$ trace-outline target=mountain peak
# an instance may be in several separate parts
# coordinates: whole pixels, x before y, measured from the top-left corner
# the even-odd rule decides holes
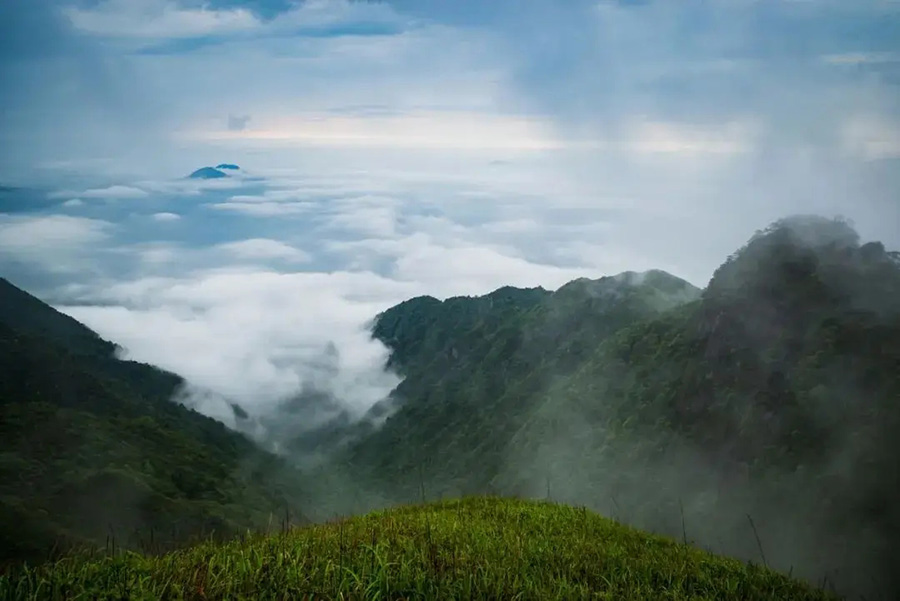
[[[588,298],[598,299],[617,298],[636,289],[643,288],[656,294],[677,300],[678,304],[699,298],[700,290],[688,282],[682,279],[661,270],[650,270],[643,272],[627,271],[611,276],[605,276],[598,279],[580,278],[563,285],[553,295],[556,300],[576,300]]]
[[[207,166],[196,170],[188,176],[191,179],[219,179],[228,177],[228,175],[219,169]]]
[[[896,263],[880,242],[871,242],[861,245],[859,235],[847,220],[840,218],[830,219],[813,215],[797,215],[780,220],[754,235],[746,245],[730,256],[715,273],[706,292],[706,297],[719,297],[733,293],[741,295],[756,294],[771,300],[779,297],[790,288],[817,286],[842,296],[849,294],[849,288],[856,288],[873,279],[867,275],[874,269],[891,280],[895,280]]]

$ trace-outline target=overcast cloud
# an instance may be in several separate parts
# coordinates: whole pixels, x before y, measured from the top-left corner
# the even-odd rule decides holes
[[[0,185],[17,188],[0,190],[0,273],[45,298],[125,347],[129,356],[179,372],[199,387],[236,398],[260,416],[309,384],[333,393],[354,414],[365,410],[397,384],[382,368],[386,351],[367,337],[368,322],[377,312],[414,295],[484,294],[502,285],[557,287],[571,279],[659,267],[704,286],[715,268],[759,228],[790,213],[842,214],[854,220],[862,236],[900,249],[900,4],[888,1],[726,2],[533,1],[529,2],[349,1],[7,0],[0,5]],[[184,180],[195,168],[234,162],[243,168],[223,180]]]

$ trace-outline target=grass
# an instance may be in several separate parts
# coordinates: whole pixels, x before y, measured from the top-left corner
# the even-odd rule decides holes
[[[746,601],[767,599],[833,600],[827,593],[764,567],[717,556],[674,541],[626,527],[584,509],[550,503],[486,497],[477,497],[411,506],[404,506],[267,536],[254,535],[223,544],[208,543],[157,557],[128,553],[100,557],[72,556],[44,566],[23,568],[0,578],[0,599],[21,600],[83,599],[88,600],[134,599],[251,600],[314,599],[523,599],[693,600]]]

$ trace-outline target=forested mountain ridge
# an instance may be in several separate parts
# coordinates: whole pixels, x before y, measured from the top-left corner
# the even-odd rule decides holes
[[[372,482],[373,489],[388,481],[396,498],[416,497],[422,484],[434,495],[452,495],[491,490],[491,482],[501,468],[506,446],[550,382],[569,375],[602,340],[631,323],[659,315],[662,311],[699,297],[700,291],[685,281],[656,270],[642,275],[631,272],[597,280],[577,280],[555,291],[506,287],[479,298],[457,297],[442,302],[426,296],[407,301],[378,316],[372,334],[393,350],[389,365],[406,378],[391,395],[395,410],[379,428],[366,433],[340,455],[354,469],[358,480]]]
[[[4,278],[0,277],[0,322],[14,332],[34,337],[48,338],[54,341],[56,345],[78,354],[108,357],[113,355],[116,350],[116,345],[103,339],[97,334],[79,322],[60,312],[25,291],[20,289]]]
[[[280,459],[259,450],[253,442],[216,421],[172,401],[173,395],[183,383],[180,377],[143,364],[115,359],[115,345],[4,280],[0,284],[0,548],[0,562],[42,558],[55,546],[103,544],[108,537],[125,547],[147,546],[152,537],[154,549],[170,548],[214,531],[222,535],[265,524],[272,512],[283,516],[288,509],[298,516],[294,500],[299,496],[297,474]]]
[[[583,504],[642,528],[692,540],[715,551],[767,563],[820,583],[825,576],[843,592],[890,600],[900,595],[893,559],[900,555],[900,512],[895,503],[900,484],[900,266],[898,255],[873,242],[863,244],[847,222],[796,216],[774,223],[726,260],[703,291],[662,271],[575,280],[555,291],[505,287],[483,297],[439,299],[421,296],[386,310],[373,321],[373,336],[391,349],[388,366],[405,379],[361,424],[338,420],[289,449],[288,455],[320,451],[327,459],[299,485],[295,473],[220,424],[170,402],[180,377],[113,357],[114,346],[58,313],[41,321],[41,303],[19,291],[0,297],[4,311],[20,302],[39,317],[31,326],[0,318],[2,364],[0,483],[8,541],[48,541],[56,536],[99,537],[99,519],[91,533],[76,532],[79,515],[92,515],[85,503],[67,509],[61,499],[97,500],[97,481],[134,496],[138,511],[120,518],[120,528],[181,521],[196,532],[210,525],[227,529],[257,521],[274,507],[291,505],[318,519],[428,497],[491,492]]]
[[[392,350],[390,365],[406,377],[391,397],[396,409],[380,429],[368,433],[339,456],[357,483],[392,500],[475,492],[542,496],[589,505],[639,526],[681,537],[686,520],[691,537],[714,550],[759,560],[761,537],[769,563],[819,581],[826,576],[848,593],[892,595],[900,589],[892,568],[900,527],[894,492],[900,489],[900,450],[895,433],[900,425],[900,261],[877,242],[864,244],[846,221],[802,216],[785,219],[760,232],[721,266],[703,292],[662,271],[572,282],[554,292],[505,288],[484,297],[449,299],[417,298],[392,308],[377,318],[372,333]]]

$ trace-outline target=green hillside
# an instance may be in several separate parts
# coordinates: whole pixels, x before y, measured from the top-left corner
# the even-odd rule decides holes
[[[895,502],[900,485],[900,444],[896,435],[900,421],[900,265],[879,244],[858,245],[855,233],[843,223],[810,219],[778,223],[752,240],[716,273],[702,300],[648,322],[632,325],[597,347],[577,373],[549,391],[508,448],[509,461],[494,482],[502,490],[524,493],[542,489],[549,478],[557,499],[598,499],[596,506],[641,527],[676,534],[685,518],[697,539],[720,552],[751,558],[756,550],[747,538],[747,514],[756,517],[761,538],[768,543],[770,564],[816,580],[828,574],[848,593],[890,599],[900,593],[894,558],[900,555],[900,511]]]
[[[0,284],[0,367],[0,563],[42,559],[54,548],[88,544],[106,545],[108,539],[131,548],[145,547],[152,537],[154,549],[171,548],[214,532],[224,536],[244,528],[265,525],[272,514],[300,516],[296,509],[299,475],[283,461],[258,449],[250,440],[219,423],[170,400],[183,381],[176,376],[142,364],[115,359],[113,345],[100,339],[96,334],[3,280]]]
[[[399,409],[378,429],[365,435],[341,457],[353,467],[354,478],[377,490],[379,482],[390,483],[391,499],[400,500],[416,499],[423,477],[431,495],[458,495],[491,491],[490,482],[502,468],[505,449],[551,382],[570,376],[599,343],[622,328],[699,296],[700,291],[686,282],[661,271],[642,274],[628,273],[596,280],[577,280],[552,293],[539,289],[523,290],[507,287],[478,298],[452,298],[442,302],[426,297],[410,300],[389,310],[378,317],[372,334],[392,349],[390,366],[406,377],[394,392],[392,401]]]
[[[506,287],[481,297],[410,299],[376,317],[372,335],[391,349],[389,367],[405,378],[365,421],[352,424],[345,416],[288,444],[284,461],[261,451],[246,438],[172,401],[182,382],[178,376],[114,357],[115,346],[5,282],[0,282],[0,546],[7,560],[38,556],[58,540],[103,543],[111,531],[120,544],[155,550],[173,547],[214,529],[220,537],[269,523],[285,513],[319,521],[429,499],[489,494],[583,505],[633,526],[741,560],[760,562],[855,598],[900,598],[900,258],[877,243],[862,244],[853,228],[841,220],[795,216],[758,233],[725,262],[704,291],[660,270],[571,282],[554,292]],[[593,568],[562,573],[553,560],[530,555],[530,580],[515,582],[506,557],[477,566],[482,576],[451,580],[435,563],[434,575],[427,568],[355,566],[338,542],[338,570],[324,559],[312,571],[287,570],[307,555],[273,556],[257,566],[267,578],[364,597],[413,585],[422,595],[440,596],[436,586],[523,586],[524,595],[580,593]],[[250,561],[282,541],[257,539],[224,547],[201,547],[165,559],[129,558],[66,564],[48,578],[69,578],[75,573],[138,580],[155,569],[183,583],[205,553],[235,567],[216,586],[248,586]],[[753,598],[759,570],[730,560],[709,559],[729,571],[714,586],[693,575],[679,580],[637,567],[643,560],[632,553],[622,557],[626,586],[608,598],[628,598],[643,586],[686,587],[668,596],[664,589],[642,589],[663,598]],[[511,501],[464,505],[461,516],[479,534],[485,514],[539,516],[545,510]],[[446,504],[407,514],[447,533]],[[401,562],[437,551],[393,546],[382,549]],[[290,534],[304,550],[335,525]],[[378,519],[398,524],[383,515],[345,521],[378,530]],[[473,548],[491,558],[500,548],[471,546],[494,543],[466,539],[470,555]],[[600,544],[574,539],[552,539],[565,549]],[[455,589],[490,598],[489,588]],[[785,596],[813,594],[799,585]],[[301,473],[287,464],[313,465]],[[668,546],[676,558],[689,551]]]
[[[331,497],[345,511],[415,499],[421,488],[434,497],[478,492],[545,497],[592,507],[646,529],[679,537],[685,520],[699,544],[746,560],[759,554],[747,517],[754,521],[769,550],[769,564],[816,581],[838,581],[845,592],[889,599],[900,595],[893,558],[900,556],[900,510],[895,501],[900,485],[900,360],[900,260],[877,243],[861,244],[855,231],[843,221],[800,216],[773,224],[728,259],[703,293],[662,271],[572,282],[557,291],[502,289],[483,298],[413,299],[380,315],[373,334],[392,349],[391,365],[406,377],[393,396],[395,411],[378,431],[364,435],[327,469],[339,486],[351,482],[366,492],[362,499]]]
[[[0,578],[0,600],[89,598],[94,599],[382,599],[528,599],[691,600],[744,601],[784,599],[813,601],[831,599],[828,594],[764,568],[718,557],[674,541],[633,530],[581,508],[494,498],[470,498],[427,505],[401,507],[318,526],[297,529],[267,537],[251,537],[222,545],[206,544],[158,558],[131,554],[102,558],[70,558],[53,565]]]

